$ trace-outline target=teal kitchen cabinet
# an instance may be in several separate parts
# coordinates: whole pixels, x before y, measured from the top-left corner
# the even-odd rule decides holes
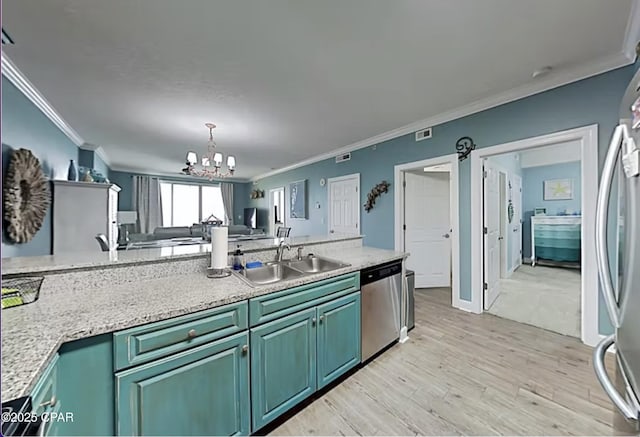
[[[356,292],[278,319],[251,329],[251,378],[252,424],[255,432],[315,392],[360,363],[361,352],[360,319],[360,291]]]
[[[251,330],[251,367],[252,389],[251,393],[253,430],[258,430],[316,391],[316,308],[314,307],[268,323]]]
[[[361,360],[361,326],[360,319],[361,315],[360,292],[317,306],[317,385],[319,390],[324,387],[352,368],[359,364]]]
[[[200,435],[246,435],[250,433],[250,414],[248,336],[247,331],[199,346],[173,355],[116,373],[116,423],[118,435],[176,435],[185,436]]]
[[[33,412],[39,415],[57,415],[61,411],[62,403],[58,391],[58,383],[59,355],[56,354],[45,370],[31,393]],[[47,421],[42,423],[39,433],[42,436],[50,436],[59,435],[58,421]]]

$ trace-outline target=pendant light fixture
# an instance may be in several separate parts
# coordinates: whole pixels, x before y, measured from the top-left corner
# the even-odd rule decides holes
[[[207,151],[202,157],[199,165],[197,155],[195,151],[189,151],[186,156],[186,167],[181,171],[185,174],[193,176],[207,178],[210,180],[232,176],[234,174],[236,163],[235,157],[231,155],[227,156],[226,163],[226,171],[222,171],[222,164],[224,160],[223,154],[216,150],[216,144],[213,137],[213,129],[217,126],[211,122],[204,125],[209,129],[209,138],[207,147]]]

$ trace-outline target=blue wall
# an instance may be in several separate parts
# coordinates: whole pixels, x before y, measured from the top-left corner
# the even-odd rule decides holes
[[[106,177],[110,177],[109,176],[110,169],[103,159],[95,153],[95,151],[83,149],[79,149],[78,154],[78,165],[96,170],[99,173]]]
[[[598,123],[599,163],[602,165],[611,134],[617,122],[619,106],[623,94],[635,70],[634,66],[628,66],[446,123],[433,127],[433,139],[415,142],[413,133],[377,145],[376,150],[370,147],[353,152],[351,161],[337,164],[331,159],[319,162],[260,180],[254,187],[266,190],[300,179],[309,179],[309,219],[297,222],[291,221],[293,235],[327,233],[326,218],[326,208],[327,196],[326,187],[320,187],[319,179],[355,173],[361,173],[361,204],[372,186],[384,179],[393,183],[394,165],[454,153],[456,140],[463,136],[471,136],[479,148]],[[460,162],[460,177],[459,181],[460,211],[461,298],[469,301],[471,297],[471,274],[470,169],[470,159]],[[381,196],[370,213],[362,212],[362,230],[365,245],[389,249],[394,247],[394,198],[392,186],[391,192]],[[601,332],[610,331],[603,301],[601,300]],[[256,206],[267,209],[268,204],[266,198],[251,202]],[[320,201],[321,209],[311,208],[316,201]]]
[[[127,211],[133,210],[133,176],[141,174],[111,170],[109,173],[109,178],[111,182],[117,184],[121,189],[118,200],[118,210]],[[248,197],[247,186],[250,184],[233,182],[234,188],[234,219],[236,224],[242,224],[242,219],[238,220],[238,216],[242,217],[244,207],[248,205]],[[191,182],[204,183],[209,182],[200,178],[178,177],[170,177],[164,176],[150,175],[164,180],[187,183]],[[220,182],[211,182],[212,185],[218,185]]]
[[[12,149],[25,148],[30,149],[40,161],[46,176],[52,179],[66,179],[69,161],[78,159],[78,147],[70,140],[37,108],[3,76],[2,81],[2,154],[3,174],[5,174],[10,158]],[[7,241],[3,231],[2,248],[2,257],[31,256],[50,254],[52,245],[52,229],[51,208],[48,209],[42,228],[29,243],[17,245]]]
[[[568,209],[578,213],[581,209],[581,164],[579,161],[545,166],[533,167],[523,169],[523,210],[524,214],[523,235],[523,256],[527,258],[531,257],[531,217],[536,207],[542,207],[546,208],[546,215],[557,215],[564,214]],[[543,181],[553,179],[562,179],[568,178],[573,180],[573,188],[574,194],[572,200],[543,200]]]

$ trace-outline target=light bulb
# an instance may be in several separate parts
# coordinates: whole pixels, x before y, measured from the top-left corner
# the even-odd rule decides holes
[[[235,157],[230,155],[227,159],[227,168],[228,166],[229,170],[233,170],[235,168],[236,164],[236,162]]]
[[[197,156],[195,152],[191,151],[187,153],[186,158],[186,162],[190,165],[195,165],[197,162]]]
[[[223,157],[221,153],[217,152],[216,154],[215,152],[213,159],[216,167],[220,167],[222,163],[223,159]]]

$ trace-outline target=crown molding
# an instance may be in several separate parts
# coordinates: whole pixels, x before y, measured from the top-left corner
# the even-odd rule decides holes
[[[116,165],[115,167],[110,167],[110,170],[119,172],[128,173],[135,175],[151,176],[158,177],[162,179],[163,177],[168,178],[196,182],[208,182],[208,179],[196,177],[177,172],[153,172],[153,173],[129,167]],[[211,183],[231,182],[236,183],[246,183],[250,182],[250,179],[246,178],[226,177],[228,178],[216,179],[212,180]]]
[[[640,39],[640,0],[633,0],[629,17],[627,24],[623,45],[623,52],[629,61],[635,62],[636,58],[636,47]]]
[[[80,149],[92,151],[102,159],[109,168],[111,168],[111,162],[108,156],[102,146],[97,146],[93,144],[87,143],[85,143],[78,147],[80,147]]]
[[[622,52],[600,58],[592,62],[550,74],[540,80],[533,80],[526,84],[512,89],[471,103],[426,119],[421,120],[348,145],[275,170],[252,177],[249,181],[255,181],[337,156],[381,143],[402,136],[406,135],[427,127],[432,127],[495,107],[578,81],[634,63]],[[428,144],[430,140],[424,140],[424,145]],[[640,0],[633,0],[635,6]]]
[[[37,89],[17,67],[3,51],[1,58],[1,64],[2,74],[20,91],[75,144],[79,147],[86,142],[80,136],[59,114],[53,107]]]

